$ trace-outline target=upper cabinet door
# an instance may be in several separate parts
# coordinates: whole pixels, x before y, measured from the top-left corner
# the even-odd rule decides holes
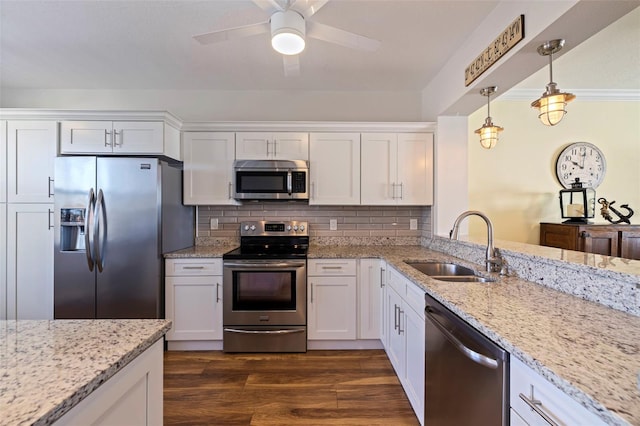
[[[398,134],[397,157],[397,173],[399,186],[396,186],[397,198],[398,204],[409,205],[429,205],[433,204],[433,135],[429,133],[407,133],[405,134]]]
[[[309,147],[310,171],[310,205],[360,205],[360,133],[311,133]]]
[[[53,187],[54,167],[57,145],[57,121],[8,121],[7,126],[7,201],[15,203],[53,203]]]
[[[396,201],[394,191],[397,185],[397,136],[393,133],[363,133],[361,136],[361,205],[395,205]]]
[[[89,154],[110,153],[113,151],[114,137],[111,121],[61,121],[60,150],[62,154]]]
[[[298,160],[308,160],[309,156],[308,149],[309,142],[308,133],[294,132],[271,133],[269,132],[238,132],[236,135],[236,159],[241,160],[254,160],[275,159]]]
[[[7,121],[0,121],[0,203],[6,202],[7,178],[7,173],[6,169],[7,165]],[[1,315],[0,319],[2,319]]]
[[[184,132],[183,137],[183,185],[183,201],[185,205],[213,205],[236,204],[232,192],[232,183],[235,141],[233,132]]]
[[[122,122],[113,122],[113,153],[140,154],[161,154],[164,152],[163,139],[163,127],[164,123],[151,121],[145,122],[126,121]]]
[[[272,138],[275,149],[273,153],[274,158],[288,160],[309,160],[309,137],[308,133],[294,132],[273,133]]]

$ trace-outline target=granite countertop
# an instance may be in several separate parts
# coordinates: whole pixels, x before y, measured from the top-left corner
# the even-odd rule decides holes
[[[53,320],[49,321],[22,320],[18,321],[0,321],[0,425],[46,425],[51,424],[148,348],[165,334],[171,326],[171,322],[166,320]]]
[[[383,258],[393,267],[480,331],[609,424],[625,424],[640,425],[640,317],[629,314],[515,277],[502,277],[484,272],[481,266],[443,253],[416,246],[311,246],[308,258]],[[486,276],[490,275],[497,280],[491,283],[453,283],[434,280],[411,267],[404,261],[449,261],[468,266]]]

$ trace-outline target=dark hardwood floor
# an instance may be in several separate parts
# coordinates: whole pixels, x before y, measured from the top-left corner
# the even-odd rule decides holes
[[[385,353],[381,350],[360,351],[312,351],[302,354],[229,354],[218,351],[196,352],[167,351],[164,356],[164,425],[419,425],[418,421]]]

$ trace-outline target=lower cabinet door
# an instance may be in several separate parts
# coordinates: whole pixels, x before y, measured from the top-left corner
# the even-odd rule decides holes
[[[356,340],[356,276],[327,277],[309,276],[308,281],[308,340]]]
[[[424,421],[424,399],[425,377],[425,322],[424,313],[418,313],[406,305],[404,316],[405,323],[403,327],[406,337],[406,360],[405,376],[403,381],[403,386],[414,411],[423,425]]]
[[[33,204],[9,203],[7,209],[7,319],[37,319],[44,320],[53,319],[53,257],[54,253],[53,204]]]
[[[380,308],[381,283],[383,270],[380,259],[361,259],[360,261],[358,277],[359,281],[358,292],[358,339],[381,339],[380,327],[381,329]]]
[[[222,276],[169,276],[165,278],[166,304],[166,318],[172,320],[173,324],[172,329],[168,332],[166,337],[168,341],[187,340],[222,340]]]
[[[401,322],[402,310],[402,300],[398,294],[391,287],[387,287],[387,291],[388,333],[388,339],[387,354],[397,374],[401,381],[405,376],[405,331]]]

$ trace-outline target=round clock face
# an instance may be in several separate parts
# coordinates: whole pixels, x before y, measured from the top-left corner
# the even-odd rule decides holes
[[[584,187],[596,188],[602,183],[606,170],[606,162],[603,153],[595,145],[585,142],[578,142],[570,144],[559,155],[556,162],[556,173],[559,183],[565,188],[571,188],[571,184],[574,183],[576,178],[579,178]]]

